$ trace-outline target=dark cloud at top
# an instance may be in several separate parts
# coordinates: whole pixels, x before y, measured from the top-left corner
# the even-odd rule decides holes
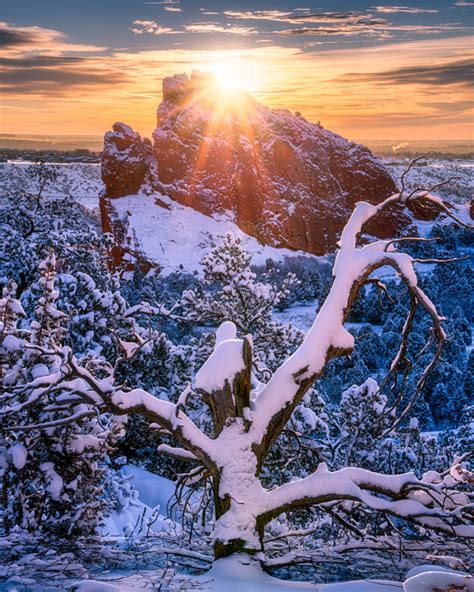
[[[79,64],[91,59],[87,58],[72,56],[54,56],[32,55],[34,56],[10,57],[0,57],[0,65],[5,67],[20,68],[47,68],[71,65],[74,64]]]
[[[22,30],[12,28],[10,29],[4,28],[0,28],[0,47],[3,49],[10,48],[27,45],[33,43],[34,43],[36,36],[29,32]]]
[[[340,23],[342,22],[350,24],[371,25],[384,25],[388,23],[385,19],[366,14],[354,12],[322,12],[324,13],[319,13],[299,15],[292,15],[288,17],[288,22],[301,23]]]
[[[367,25],[383,25],[388,23],[385,19],[378,17],[374,17],[369,13],[350,11],[329,11],[313,13],[289,12],[275,11],[237,11],[224,11],[223,15],[230,18],[249,20],[264,20],[296,24],[337,23],[341,23]]]
[[[0,65],[3,69],[0,85],[1,92],[5,94],[15,94],[19,92],[29,94],[49,95],[58,96],[67,95],[71,88],[103,87],[126,82],[128,79],[125,73],[115,68],[107,68],[105,72],[95,58],[63,56],[39,56],[7,57],[0,57]]]
[[[435,86],[444,85],[459,85],[474,86],[474,64],[471,59],[466,58],[444,64],[429,66],[419,66],[395,69],[382,72],[358,74],[348,74],[339,78],[338,81],[351,82],[363,82],[380,83],[390,85],[401,85],[410,84],[431,85]]]

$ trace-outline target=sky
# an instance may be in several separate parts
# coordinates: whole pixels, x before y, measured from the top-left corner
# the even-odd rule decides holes
[[[256,99],[272,107],[287,108],[351,139],[473,139],[473,26],[474,0],[396,0],[392,3],[344,0],[290,1],[141,0],[3,0],[0,21],[0,70],[0,133],[57,134],[103,134],[116,121],[123,121],[148,137],[155,126],[155,110],[161,99],[161,78],[194,69],[214,72],[225,81],[251,91]]]

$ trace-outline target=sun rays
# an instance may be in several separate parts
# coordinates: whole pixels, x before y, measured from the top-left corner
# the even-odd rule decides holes
[[[254,112],[255,102],[251,95],[236,84],[238,77],[228,78],[228,84],[215,74],[193,72],[191,78],[194,89],[186,104],[188,107],[197,106],[197,124],[201,138],[196,148],[194,161],[189,168],[188,175],[189,195],[194,197],[201,191],[210,170],[218,166],[223,170],[234,171],[237,152],[242,151],[241,140],[242,135],[253,140],[252,126],[249,118]],[[258,168],[263,167],[263,161],[254,144],[252,154],[254,165]],[[245,175],[247,171],[236,171],[237,175]],[[219,66],[225,70],[224,62],[220,62]],[[184,105],[176,107],[176,112],[180,111]],[[219,139],[225,140],[222,144]]]
[[[258,89],[258,83],[256,71],[251,62],[237,59],[227,59],[224,57],[208,65],[208,71],[216,77],[220,86],[224,92],[231,92],[237,90],[241,90],[249,92],[256,92]]]

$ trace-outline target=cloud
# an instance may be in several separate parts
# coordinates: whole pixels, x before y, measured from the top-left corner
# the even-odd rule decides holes
[[[273,10],[265,11],[226,11],[222,13],[229,18],[252,20],[264,20],[287,23],[294,25],[305,25],[281,30],[274,30],[275,34],[284,36],[327,35],[355,36],[360,35],[376,36],[380,38],[388,36],[383,30],[391,25],[387,20],[381,17],[375,17],[370,13],[351,11],[300,12],[296,11],[289,12]],[[325,25],[315,28],[307,25]]]
[[[142,20],[138,19],[133,21],[134,27],[130,27],[130,30],[135,34],[141,35],[144,34],[160,35],[165,34],[175,34],[180,32],[168,27],[159,25],[156,21],[150,20]]]
[[[236,35],[246,36],[258,34],[258,31],[253,27],[243,27],[231,25],[222,25],[215,23],[210,23],[205,22],[201,23],[194,23],[184,26],[185,30],[192,33],[222,33]]]
[[[173,12],[177,13],[182,12],[182,9],[178,7],[168,6],[164,6],[164,10],[168,12]]]
[[[107,47],[72,43],[62,31],[34,26],[20,26],[0,21],[0,46],[2,50],[0,61],[2,72],[0,87],[3,94],[15,95],[20,93],[24,95],[46,95],[65,96],[73,89],[82,88],[94,88],[108,86],[125,80],[125,76],[120,70],[109,67],[108,58],[101,54]],[[77,54],[96,54],[90,57],[85,57]]]
[[[411,14],[432,13],[436,13],[440,12],[436,9],[431,9],[414,7],[400,6],[376,6],[371,9],[379,13],[384,13],[388,14],[397,13],[407,13]]]
[[[16,54],[20,54],[28,51],[46,54],[61,54],[67,52],[98,52],[107,49],[106,47],[90,45],[70,43],[66,35],[60,31],[34,26],[18,26],[4,21],[0,21],[0,48],[9,55]]]
[[[273,10],[267,11],[224,11],[223,14],[229,18],[243,19],[248,20],[266,20],[280,22],[299,24],[317,23],[339,23],[344,22],[350,24],[372,25],[373,24],[382,25],[386,23],[385,19],[375,18],[369,13],[365,13],[352,11],[329,11],[317,13],[310,13],[286,12]]]
[[[294,13],[292,12],[285,12],[277,10],[246,11],[227,10],[222,13],[229,18],[243,19],[246,20],[260,20],[277,21],[288,22],[288,18]]]
[[[7,25],[6,27],[0,27],[0,47],[4,48],[9,48],[28,45],[28,44],[33,43],[36,39],[40,38],[36,33],[26,32],[22,30],[9,28],[8,27],[7,23],[2,23],[2,25]]]
[[[66,96],[79,87],[83,90],[108,86],[124,83],[128,77],[119,69],[110,66],[106,59],[96,57],[92,58],[67,56],[31,55],[22,57],[0,58],[0,66],[2,66],[2,75],[0,83],[0,88],[3,94],[16,94],[20,93],[32,95],[55,96]]]
[[[474,6],[474,2],[471,2],[467,0],[457,0],[454,4],[454,6],[459,7],[469,7]]]
[[[319,27],[303,27],[279,30],[273,32],[279,35],[296,37],[301,36],[358,36],[362,35],[369,36],[376,36],[378,39],[387,38],[391,36],[386,30],[387,29],[371,26],[365,26],[341,25],[343,26]]]
[[[472,31],[472,27],[449,23],[443,23],[438,25],[394,25],[390,24],[382,25],[375,24],[368,26],[358,24],[354,25],[350,24],[334,25],[327,27],[302,27],[273,31],[277,34],[287,36],[325,36],[329,35],[350,36],[370,36],[380,39],[388,39],[392,37],[394,33],[408,33],[420,35],[431,35],[452,32],[463,33]]]
[[[404,149],[408,147],[410,143],[408,142],[401,142],[401,143],[394,145],[393,144],[391,148],[392,152],[396,152]]]
[[[435,87],[449,85],[474,86],[474,64],[471,59],[466,58],[435,65],[424,65],[411,67],[399,68],[379,72],[358,74],[354,73],[347,74],[339,79],[348,82],[355,82],[359,83],[364,82],[377,83],[387,85],[430,85]]]
[[[391,38],[395,33],[430,34],[438,34],[449,31],[463,32],[470,29],[455,23],[442,23],[438,25],[398,25],[390,22],[381,14],[402,13],[414,14],[425,13],[437,13],[438,9],[409,7],[402,5],[378,5],[372,8],[377,14],[373,14],[369,11],[364,12],[356,11],[341,11],[303,12],[302,9],[291,11],[270,10],[252,11],[244,11],[228,10],[221,13],[228,18],[247,20],[264,20],[291,24],[295,26],[290,28],[273,30],[273,33],[277,35],[297,37],[302,36],[343,36],[347,37],[362,36],[383,39]]]

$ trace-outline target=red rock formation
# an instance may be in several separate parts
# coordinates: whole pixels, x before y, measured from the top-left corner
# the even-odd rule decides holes
[[[136,193],[143,183],[147,169],[148,158],[151,153],[151,143],[146,139],[142,140],[139,134],[133,131],[131,127],[123,123],[118,122],[113,125],[113,131],[106,133],[104,137],[104,146],[101,170],[103,180],[106,187],[107,197],[119,197],[124,195]]]
[[[193,73],[190,78],[185,74],[163,79],[163,101],[157,109],[157,127],[154,132],[152,149],[154,160],[150,158],[148,146],[128,127],[118,123],[106,136],[103,165],[103,177],[106,187],[106,195],[112,197],[134,193],[143,184],[197,210],[209,215],[226,210],[232,212],[239,227],[265,244],[303,250],[317,254],[324,254],[334,249],[341,230],[355,203],[361,200],[377,203],[397,190],[389,173],[367,148],[353,143],[286,110],[274,110],[261,105],[246,93],[226,94],[218,91],[215,80],[207,75]],[[387,237],[411,223],[409,217],[399,210],[386,215],[367,230],[381,237]]]

